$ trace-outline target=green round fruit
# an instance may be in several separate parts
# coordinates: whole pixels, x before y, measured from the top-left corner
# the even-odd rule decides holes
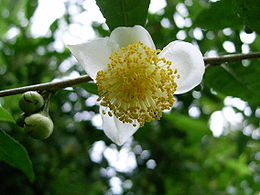
[[[52,134],[54,126],[52,120],[47,116],[41,113],[35,113],[37,114],[33,114],[25,118],[25,122],[24,127],[25,133],[32,137],[36,139],[40,139],[42,140],[47,138]]]
[[[44,100],[43,98],[38,92],[34,91],[29,91],[25,93],[24,93],[21,98],[19,102],[19,105],[22,110],[27,114],[31,114],[36,112],[40,110],[43,106],[44,104]]]

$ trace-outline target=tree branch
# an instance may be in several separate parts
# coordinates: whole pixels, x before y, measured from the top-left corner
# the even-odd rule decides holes
[[[23,93],[27,91],[38,91],[47,90],[52,91],[61,89],[75,85],[85,82],[91,81],[91,79],[88,75],[84,75],[73,79],[64,80],[56,82],[50,82],[33,85],[16,88],[4,90],[0,91],[0,97],[8,96],[18,94]]]
[[[46,90],[53,91],[61,89],[75,85],[85,82],[91,81],[90,77],[86,75],[77,78],[71,79],[55,82],[50,82],[33,85],[16,88],[4,90],[0,91],[0,97],[8,96],[23,93],[27,91],[39,91]],[[251,52],[253,53],[243,54],[235,54],[227,55],[216,57],[204,57],[204,61],[206,65],[218,65],[225,62],[242,61],[240,60],[247,59],[260,58],[260,52]]]
[[[218,65],[222,63],[229,62],[240,61],[244,59],[260,58],[260,52],[250,52],[252,53],[242,54],[233,54],[227,55],[216,57],[204,57],[204,61],[206,65]]]

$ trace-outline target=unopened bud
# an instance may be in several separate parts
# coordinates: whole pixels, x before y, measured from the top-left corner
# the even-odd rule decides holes
[[[37,114],[33,114],[25,118],[25,122],[24,129],[27,134],[36,139],[45,139],[49,137],[52,134],[54,126],[52,120],[47,116],[41,113],[35,113]]]
[[[24,93],[21,98],[19,102],[19,105],[22,110],[27,114],[31,114],[36,112],[40,110],[43,106],[44,104],[44,100],[43,98],[38,92],[34,91],[29,91],[25,93]]]

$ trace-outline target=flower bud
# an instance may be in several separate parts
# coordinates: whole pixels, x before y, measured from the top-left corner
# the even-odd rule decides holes
[[[43,98],[38,92],[34,91],[29,91],[25,93],[24,93],[21,98],[19,102],[19,105],[22,110],[27,114],[31,114],[36,112],[40,110],[43,106],[44,104],[44,100]]]
[[[52,120],[47,116],[41,113],[35,113],[37,114],[33,114],[25,118],[25,122],[24,129],[27,134],[36,139],[45,139],[49,137],[52,134],[54,126]]]

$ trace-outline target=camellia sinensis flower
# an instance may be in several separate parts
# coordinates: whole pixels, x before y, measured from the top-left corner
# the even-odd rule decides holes
[[[97,83],[99,92],[100,112],[102,116],[104,132],[112,141],[121,146],[128,138],[134,134],[139,127],[144,125],[145,122],[150,122],[156,119],[160,119],[164,110],[171,109],[175,101],[173,95],[184,93],[192,89],[201,82],[205,68],[203,58],[201,53],[196,47],[189,43],[180,41],[175,41],[170,43],[161,51],[156,49],[150,34],[142,26],[136,26],[132,27],[119,27],[112,31],[110,37],[100,38],[81,44],[68,46],[71,51],[90,77]]]

